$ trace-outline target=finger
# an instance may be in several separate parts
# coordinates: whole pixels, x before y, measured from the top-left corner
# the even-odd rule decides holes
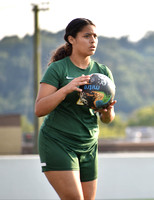
[[[82,75],[81,77],[80,75],[80,80],[90,80],[90,75]]]
[[[100,112],[101,113],[109,111],[106,109],[108,108],[102,108],[104,109],[99,109],[94,111],[94,113]]]
[[[111,103],[109,106],[113,106],[116,102],[117,104],[117,100],[115,100],[112,102]]]
[[[77,87],[76,90],[78,92],[82,92],[82,89]]]
[[[87,82],[89,81],[83,81],[78,83],[79,86],[84,85],[90,84]]]

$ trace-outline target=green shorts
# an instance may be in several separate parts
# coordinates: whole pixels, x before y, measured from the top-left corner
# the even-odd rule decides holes
[[[80,171],[80,178],[82,182],[91,181],[97,179],[98,169],[97,171],[98,165],[98,147],[97,143],[95,144],[91,147],[84,151],[75,150],[75,149],[70,147],[69,144],[67,145],[48,136],[42,131],[39,134],[39,153],[41,162],[42,170],[43,172],[48,171],[59,171],[72,170],[76,170]]]

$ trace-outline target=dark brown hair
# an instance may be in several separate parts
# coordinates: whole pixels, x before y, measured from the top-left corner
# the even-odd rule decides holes
[[[71,36],[75,38],[77,35],[77,33],[81,31],[84,27],[88,25],[92,25],[95,26],[95,24],[93,24],[93,22],[88,19],[82,18],[77,18],[73,20],[67,25],[67,26],[65,30],[64,41],[65,39],[66,43],[57,49],[53,54],[49,63],[50,65],[53,62],[60,60],[66,57],[71,55],[72,53],[72,45],[68,40],[68,36]]]

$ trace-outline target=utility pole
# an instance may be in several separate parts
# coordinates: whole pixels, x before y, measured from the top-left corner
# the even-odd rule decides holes
[[[36,4],[32,4],[33,8],[32,10],[34,13],[34,34],[33,41],[34,51],[33,62],[34,66],[33,70],[34,84],[34,104],[35,106],[35,102],[37,95],[39,86],[41,71],[41,53],[40,38],[39,21],[38,15],[40,10],[45,11],[49,9],[50,8],[38,8],[40,7]],[[38,140],[38,134],[40,126],[40,118],[39,118],[34,115],[34,147],[33,151],[36,155],[38,152],[38,144],[37,146]]]

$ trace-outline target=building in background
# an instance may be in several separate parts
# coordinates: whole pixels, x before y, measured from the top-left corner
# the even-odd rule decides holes
[[[21,116],[17,114],[13,114],[9,115],[0,115],[0,155],[2,155],[21,154],[22,150],[22,135],[21,120]]]

